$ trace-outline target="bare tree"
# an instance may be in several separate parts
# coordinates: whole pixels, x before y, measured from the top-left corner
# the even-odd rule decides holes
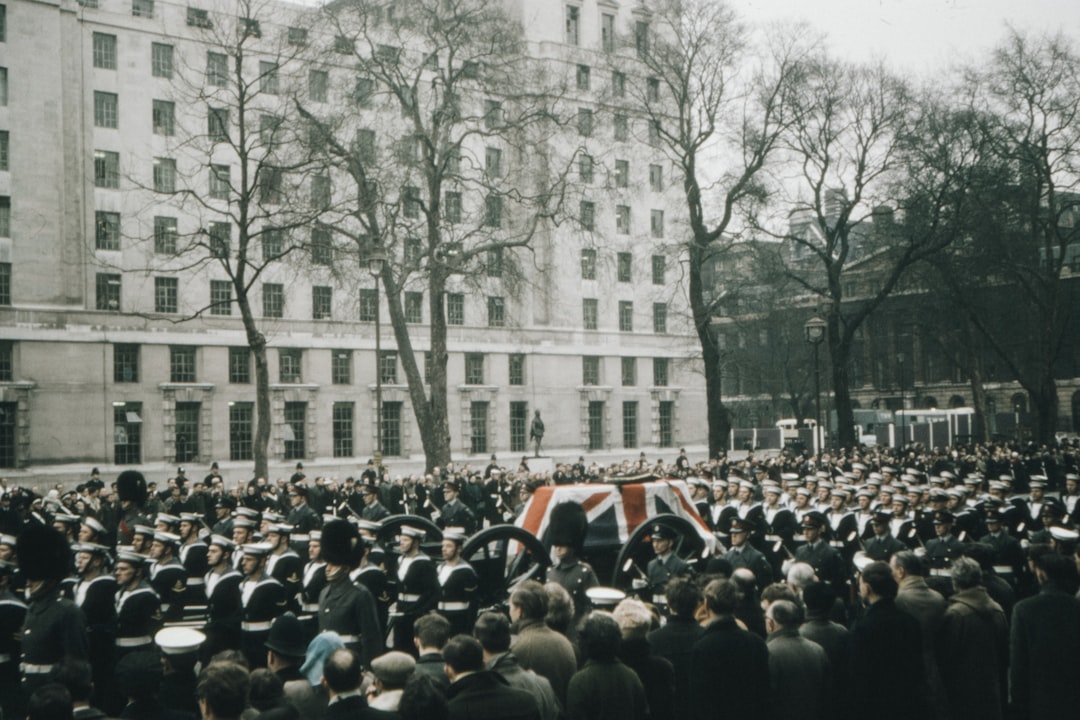
[[[1074,43],[1061,36],[1028,36],[1012,29],[985,65],[968,69],[963,79],[972,89],[962,109],[977,118],[979,138],[987,147],[986,171],[992,180],[972,188],[975,206],[964,229],[967,241],[958,246],[944,269],[953,270],[948,279],[956,302],[1010,374],[1028,394],[1034,407],[1035,435],[1041,442],[1052,442],[1060,415],[1056,376],[1077,331],[1075,308],[1079,293],[1070,271],[1080,259],[1080,113],[1080,56]]]
[[[471,282],[477,287],[528,281],[531,254],[538,237],[559,214],[568,161],[557,161],[547,145],[560,128],[552,94],[539,66],[527,56],[520,28],[495,0],[408,0],[390,5],[362,0],[324,7],[324,22],[333,44],[325,53],[356,68],[348,81],[355,109],[346,114],[329,115],[306,101],[297,102],[299,110],[320,132],[324,153],[351,189],[328,221],[350,244],[361,265],[373,251],[387,256],[380,277],[428,468],[443,465],[452,459],[447,399],[447,323],[460,324],[459,307],[447,308],[448,293]],[[417,360],[407,304],[409,292],[427,294],[429,357],[426,370]],[[493,299],[488,314],[509,325],[511,310]]]
[[[725,450],[731,424],[730,409],[725,405],[722,378],[723,358],[711,326],[717,306],[715,288],[706,286],[707,268],[719,260],[739,237],[741,213],[757,205],[765,193],[758,176],[778,149],[781,136],[794,120],[790,104],[794,90],[800,85],[809,51],[801,32],[778,31],[772,47],[761,58],[746,44],[746,29],[726,4],[707,0],[665,0],[657,4],[649,35],[635,38],[640,62],[660,86],[655,94],[646,86],[641,102],[654,141],[662,147],[679,173],[686,213],[685,279],[693,325],[701,348],[705,374],[710,456],[715,456]]]
[[[234,11],[189,15],[188,24],[195,26],[195,42],[183,46],[174,66],[170,65],[171,97],[154,103],[155,132],[167,138],[169,158],[155,158],[151,201],[142,213],[155,216],[153,235],[145,238],[147,268],[178,273],[201,281],[214,273],[225,274],[227,286],[210,285],[209,295],[172,310],[180,323],[199,317],[231,315],[233,305],[238,309],[255,368],[255,427],[252,452],[255,476],[267,476],[271,419],[270,386],[267,355],[266,316],[277,317],[264,295],[264,308],[253,308],[262,281],[294,275],[298,249],[309,247],[304,234],[320,210],[305,202],[297,202],[311,167],[289,99],[294,60],[303,49],[307,36],[298,29],[286,33],[277,23],[282,17],[269,2],[241,0]],[[178,223],[162,223],[170,209],[178,215]]]
[[[797,118],[784,140],[790,176],[781,176],[778,187],[791,191],[782,195],[782,210],[790,217],[780,245],[766,248],[792,281],[816,304],[827,323],[826,336],[840,446],[851,447],[856,441],[850,391],[852,353],[860,326],[898,287],[911,265],[937,252],[952,239],[949,234],[934,231],[943,199],[951,197],[942,189],[917,196],[930,205],[919,213],[919,223],[898,222],[895,215],[904,217],[913,174],[909,150],[917,135],[920,107],[908,84],[879,66],[853,66],[822,58],[809,75],[798,103]],[[954,178],[936,179],[947,189]]]

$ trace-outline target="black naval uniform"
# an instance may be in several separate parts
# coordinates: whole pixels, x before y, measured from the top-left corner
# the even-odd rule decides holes
[[[378,618],[375,599],[367,588],[352,581],[347,570],[343,568],[334,577],[328,579],[319,596],[317,613],[319,632],[331,630],[341,636],[347,647],[357,651],[365,668],[369,668],[372,660],[384,651],[384,642]]]
[[[9,591],[0,595],[0,705],[5,717],[20,717],[23,711],[22,704],[21,676],[19,668],[21,633],[27,611],[26,604]]]
[[[130,652],[153,648],[153,636],[161,628],[163,617],[161,600],[149,582],[144,580],[132,591],[122,590],[116,593],[116,636],[115,640],[117,661]]]
[[[47,675],[54,665],[67,657],[89,661],[85,624],[82,612],[74,602],[61,596],[61,586],[57,585],[30,598],[22,629],[22,658],[20,669],[23,675],[23,689],[27,696],[46,682]]]
[[[204,542],[198,540],[192,543],[181,545],[178,551],[178,559],[185,568],[186,574],[186,586],[183,601],[183,609],[189,618],[194,615],[201,618],[206,604],[205,576],[208,570],[208,563],[207,559],[208,547]]]
[[[300,612],[298,616],[308,633],[309,638],[313,638],[318,633],[318,625],[319,599],[322,589],[326,586],[327,582],[325,569],[327,564],[322,561],[311,561],[305,567],[302,588],[300,592]]]
[[[304,564],[298,554],[290,549],[278,555],[270,554],[267,559],[266,572],[283,585],[287,602],[288,609],[294,612],[299,611],[299,603],[297,599],[302,588]]]
[[[92,665],[95,688],[100,694],[112,681],[113,657],[115,652],[116,612],[115,598],[118,586],[115,578],[110,575],[104,574],[87,581],[79,579],[73,589],[73,599],[82,611],[86,622],[88,647],[93,660]]]
[[[437,570],[431,558],[421,552],[411,558],[399,558],[397,571],[398,579],[397,613],[394,619],[394,649],[415,653],[413,641],[413,626],[416,619],[436,608],[439,599],[440,589]]]
[[[257,580],[245,580],[241,587],[242,601],[243,605],[241,631],[241,649],[248,661],[250,667],[254,669],[266,666],[266,653],[265,642],[268,638],[272,621],[287,610],[288,603],[284,586],[274,578],[265,575]]]
[[[389,612],[390,607],[394,601],[394,595],[386,572],[378,565],[370,563],[352,571],[349,576],[354,583],[364,586],[372,595],[375,599],[380,630],[384,638],[388,628]]]
[[[241,598],[241,585],[243,581],[243,575],[234,569],[230,568],[221,574],[211,572],[207,573],[204,579],[207,596],[207,619],[204,629],[206,640],[201,649],[201,656],[205,662],[212,656],[225,649],[239,650],[241,646],[241,621],[243,613]]]
[[[462,559],[456,564],[441,563],[438,568],[438,575],[441,588],[441,594],[438,604],[438,611],[449,620],[451,627],[451,637],[460,634],[471,634],[477,613],[475,594],[478,587],[478,577],[473,567]]]
[[[164,564],[155,563],[150,569],[150,584],[156,592],[160,599],[160,609],[165,622],[171,622],[183,620],[184,603],[187,592],[187,571],[176,557]]]

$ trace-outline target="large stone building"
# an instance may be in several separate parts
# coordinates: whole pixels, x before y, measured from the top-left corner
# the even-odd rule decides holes
[[[251,354],[220,255],[236,255],[230,188],[242,171],[197,142],[216,132],[228,133],[236,117],[190,89],[232,81],[211,29],[240,28],[261,40],[251,46],[265,115],[287,104],[285,87],[296,78],[331,111],[339,84],[356,82],[346,60],[283,50],[307,44],[312,8],[274,3],[192,0],[191,5],[137,0],[4,0],[0,16],[0,468],[38,469],[59,464],[201,463],[250,460],[255,394]],[[520,273],[460,271],[447,285],[449,409],[452,451],[458,456],[525,450],[529,419],[539,409],[547,424],[546,447],[577,451],[698,444],[705,438],[704,399],[678,283],[677,198],[669,189],[673,175],[633,100],[657,87],[641,74],[633,55],[647,38],[649,14],[643,5],[592,0],[513,0],[506,8],[523,25],[528,53],[549,78],[565,78],[557,106],[571,119],[528,153],[505,148],[509,175],[572,159],[565,221],[544,221],[528,247],[508,254]],[[319,255],[315,220],[308,261],[265,262],[249,296],[261,331],[268,338],[272,423],[270,454],[272,461],[367,458],[375,449],[375,313],[382,313],[384,455],[418,455],[421,446],[384,301],[374,301],[374,281],[349,254]],[[429,306],[419,285],[406,287],[405,309],[417,355],[428,349]],[[178,239],[209,235],[212,255],[194,263],[174,249]],[[400,110],[366,108],[391,145]],[[189,186],[199,200],[177,197]]]

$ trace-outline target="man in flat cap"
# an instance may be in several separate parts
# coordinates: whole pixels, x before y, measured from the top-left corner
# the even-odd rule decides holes
[[[410,654],[399,651],[391,651],[374,659],[371,664],[372,672],[375,677],[374,694],[369,694],[368,704],[370,708],[390,713],[397,713],[405,685],[415,672],[416,661]]]

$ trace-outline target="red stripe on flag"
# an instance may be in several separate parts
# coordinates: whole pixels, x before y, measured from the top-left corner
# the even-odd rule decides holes
[[[534,535],[539,537],[541,531],[541,527],[551,499],[556,487],[550,486],[542,486],[536,490],[527,510],[523,521],[519,525]]]
[[[631,533],[648,519],[646,504],[646,493],[644,484],[629,484],[621,487],[622,501],[627,527],[627,533]]]
[[[699,526],[707,533],[711,533],[708,526],[700,515],[696,507],[680,492],[674,486],[670,486],[672,491],[677,497],[683,509],[687,515],[687,519]]]
[[[595,508],[609,498],[611,494],[611,490],[605,490],[605,491],[594,494],[583,500],[581,505],[587,515]]]

